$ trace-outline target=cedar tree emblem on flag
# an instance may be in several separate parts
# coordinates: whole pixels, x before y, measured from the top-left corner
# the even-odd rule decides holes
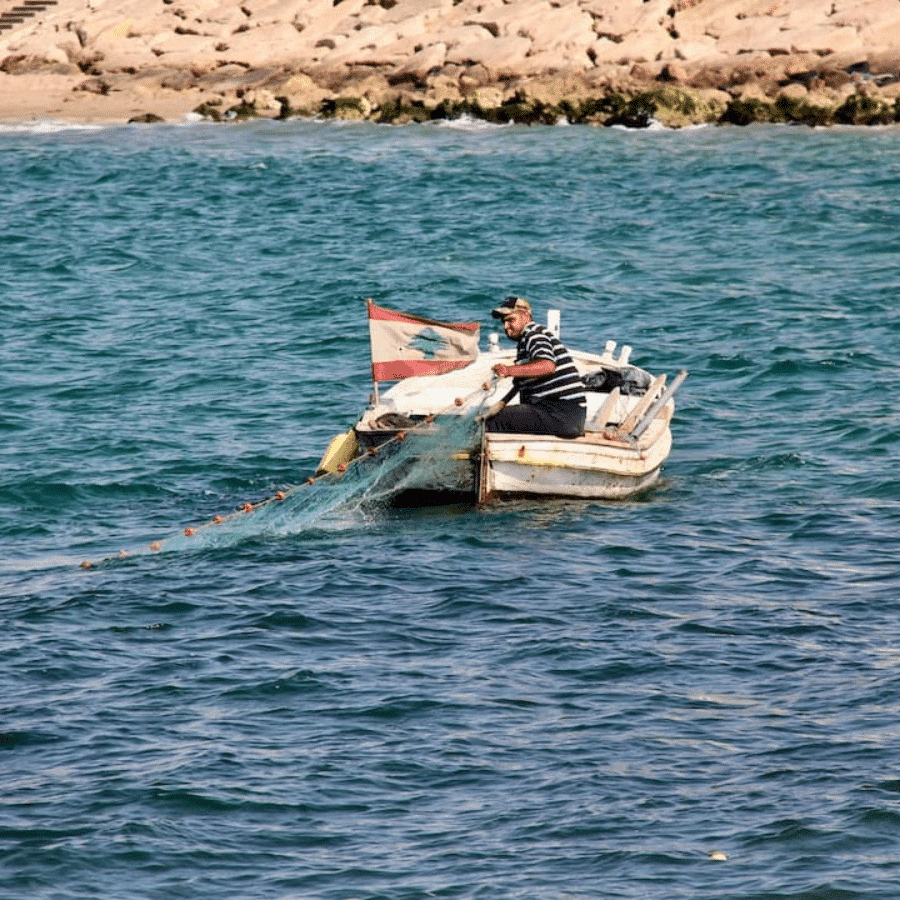
[[[465,367],[478,356],[479,323],[447,323],[381,308],[369,300],[367,304],[371,343],[373,380],[378,381],[397,380],[416,375],[437,375]]]

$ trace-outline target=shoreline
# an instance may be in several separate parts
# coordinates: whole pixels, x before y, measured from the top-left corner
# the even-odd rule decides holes
[[[0,73],[0,123],[7,126],[39,121],[56,121],[74,124],[178,123],[195,116],[214,122],[242,121],[253,118],[283,119],[296,118],[364,120],[385,124],[403,124],[468,117],[495,124],[551,125],[560,123],[645,128],[657,123],[672,129],[699,124],[744,126],[755,123],[781,123],[824,127],[834,125],[888,125],[900,123],[900,82],[881,87],[865,79],[848,77],[845,91],[810,91],[803,82],[805,75],[785,79],[766,92],[756,80],[743,90],[697,88],[664,78],[629,77],[614,85],[597,84],[570,75],[508,80],[465,91],[392,89],[389,84],[375,85],[371,75],[363,83],[350,80],[335,91],[317,84],[304,73],[244,71],[240,85],[220,83],[175,90],[159,83],[172,77],[171,73],[117,77]],[[302,95],[289,90],[299,80],[307,87]]]
[[[0,124],[52,119],[80,125],[183,121],[193,113],[210,120],[331,118],[401,124],[467,116],[493,123],[621,125],[640,129],[656,122],[672,128],[701,124],[796,123],[810,125],[889,125],[900,120],[900,7],[896,0],[833,0],[828,14],[816,0],[517,0],[199,0],[186,9],[170,0],[154,11],[141,0],[30,0],[28,7],[0,0]]]

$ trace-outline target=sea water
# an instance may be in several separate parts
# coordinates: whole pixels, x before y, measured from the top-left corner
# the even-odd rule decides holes
[[[0,610],[2,614],[0,761],[0,898],[47,900],[325,900],[451,898],[687,900],[895,900],[900,882],[900,475],[900,368],[900,133],[897,129],[713,128],[661,130],[490,127],[471,122],[403,127],[307,122],[77,129],[39,126],[0,130]],[[495,326],[488,311],[509,292],[561,311],[564,342],[599,353],[608,339],[633,346],[632,361],[654,373],[691,371],[676,398],[673,450],[657,488],[631,503],[540,500],[399,510],[365,500],[351,482],[306,486],[329,439],[352,425],[371,392],[365,301],[446,321],[482,321],[482,347]],[[200,533],[219,514],[230,523],[215,541]],[[288,499],[241,513],[281,491]]]

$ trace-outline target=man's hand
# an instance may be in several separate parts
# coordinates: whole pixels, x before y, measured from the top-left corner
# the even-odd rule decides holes
[[[494,373],[500,378],[504,378],[512,376],[528,378],[542,378],[553,374],[556,370],[556,365],[553,360],[545,359],[540,359],[529,362],[510,366],[500,363],[495,364],[492,368]]]
[[[483,422],[499,413],[505,406],[506,402],[501,400],[494,404],[481,414],[476,417],[476,421]]]

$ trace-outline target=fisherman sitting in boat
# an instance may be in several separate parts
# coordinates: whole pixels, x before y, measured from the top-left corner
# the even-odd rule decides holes
[[[513,388],[504,399],[489,409],[485,416],[485,428],[489,432],[545,434],[568,438],[580,437],[584,432],[586,412],[584,383],[567,349],[550,330],[533,322],[530,303],[523,298],[511,296],[491,312],[493,317],[501,320],[507,337],[517,342],[517,355],[514,365],[497,364],[493,366],[494,373],[500,378],[513,377]],[[520,404],[506,405],[517,392],[520,396]]]

